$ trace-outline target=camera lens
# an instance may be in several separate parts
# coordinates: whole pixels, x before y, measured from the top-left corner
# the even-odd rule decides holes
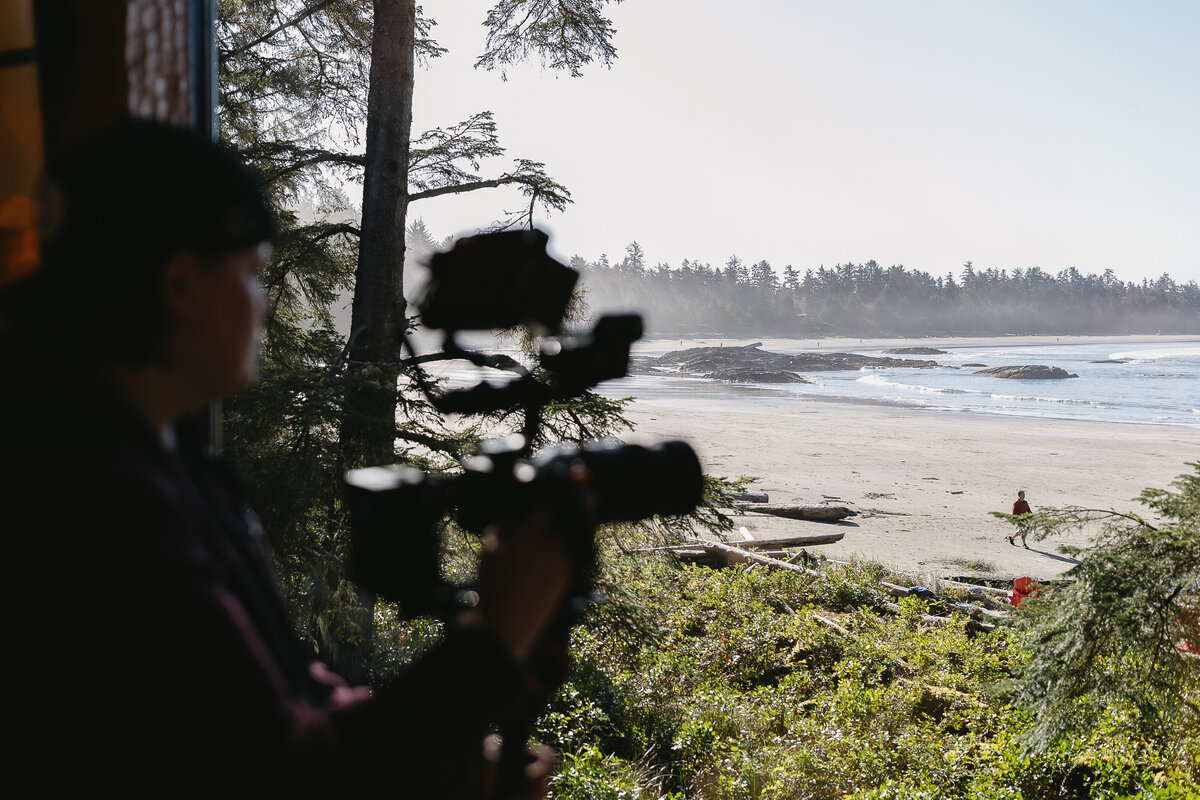
[[[692,448],[684,441],[667,441],[648,447],[606,442],[590,444],[579,453],[591,473],[593,489],[598,500],[597,522],[637,521],[655,515],[677,515],[690,513],[700,503],[703,491],[703,473],[698,459]]]

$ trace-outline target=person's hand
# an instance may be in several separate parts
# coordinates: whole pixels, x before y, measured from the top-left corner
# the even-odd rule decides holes
[[[526,750],[529,760],[524,769],[524,783],[514,789],[504,800],[540,800],[545,797],[549,790],[549,780],[558,760],[558,755],[553,749],[543,745],[527,745]],[[502,746],[500,738],[491,734],[484,741],[485,774],[484,779],[484,796],[491,797],[494,793],[498,766],[501,759]]]
[[[478,583],[479,597],[477,611],[484,625],[505,642],[515,657],[524,658],[536,643],[557,609],[578,565],[572,564],[563,536],[592,536],[595,497],[589,487],[590,474],[581,464],[572,469],[564,484],[557,487],[557,493],[519,522],[489,528],[484,531]]]
[[[522,522],[502,528],[493,526],[484,531],[478,583],[479,601],[477,610],[484,625],[506,644],[515,657],[523,658],[536,642],[556,610],[571,579],[571,565],[559,535],[553,525],[553,516],[547,507],[537,509]]]
[[[367,699],[370,695],[370,688],[364,686],[352,687],[340,676],[330,670],[325,663],[313,660],[309,665],[310,677],[318,683],[330,688],[330,696],[327,702],[330,706],[337,707],[352,705]]]

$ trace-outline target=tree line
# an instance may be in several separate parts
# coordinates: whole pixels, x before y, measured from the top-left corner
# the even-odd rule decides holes
[[[721,266],[686,258],[676,266],[661,262],[649,267],[642,247],[635,241],[626,247],[624,258],[612,263],[605,254],[593,262],[576,255],[570,264],[582,274],[589,304],[596,311],[622,310],[643,313],[651,336],[722,335],[768,335],[804,338],[815,336],[904,336],[1038,334],[1139,334],[1200,332],[1200,288],[1195,281],[1179,283],[1166,274],[1154,280],[1121,282],[1110,269],[1100,275],[1083,273],[1073,267],[1052,274],[1039,267],[979,270],[968,260],[959,273],[940,276],[898,265],[883,267],[874,260],[798,270],[789,264],[779,271],[765,259],[751,265],[734,254]]]

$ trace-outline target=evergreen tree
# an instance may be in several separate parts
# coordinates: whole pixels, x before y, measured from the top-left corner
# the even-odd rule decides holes
[[[739,257],[732,255],[726,262],[724,275],[727,283],[731,285],[746,285],[749,281],[749,274],[747,269]]]
[[[447,430],[410,383],[420,365],[400,352],[401,338],[410,325],[404,281],[405,235],[409,205],[425,198],[512,185],[529,199],[523,210],[498,220],[495,226],[533,225],[535,210],[561,210],[571,200],[565,188],[547,176],[542,163],[519,157],[510,168],[483,175],[479,167],[504,155],[490,112],[484,111],[454,125],[413,136],[410,130],[414,68],[445,52],[429,36],[435,23],[421,16],[413,0],[281,0],[267,4],[238,0],[219,0],[218,29],[222,136],[258,167],[279,210],[284,234],[263,282],[275,305],[265,335],[263,382],[230,404],[227,423],[230,452],[248,474],[278,554],[289,596],[321,656],[352,681],[365,681],[374,625],[374,598],[348,582],[342,569],[347,541],[338,480],[346,468],[407,458],[436,459],[460,453],[471,437]],[[602,13],[606,0],[551,5],[535,0],[500,0],[486,16],[486,44],[477,66],[500,69],[530,55],[576,76],[591,61],[612,62],[612,26]],[[616,405],[589,400],[554,430],[604,432],[620,413]],[[331,304],[353,287],[350,335],[344,342],[333,329]],[[338,187],[357,179],[363,182],[362,209],[356,214]],[[294,209],[306,200],[316,213],[304,219]]]
[[[783,284],[784,288],[793,293],[799,292],[801,288],[799,274],[789,263],[784,269],[784,277]]]
[[[645,274],[645,257],[644,252],[637,241],[632,241],[626,248],[626,256],[622,263],[622,271],[635,278],[640,277]]]
[[[1036,539],[1099,524],[1101,529],[1086,547],[1061,546],[1061,550],[1080,560],[1065,576],[1070,583],[1058,588],[1044,587],[1018,619],[1022,621],[1021,637],[1031,657],[1019,680],[1016,699],[1031,711],[1034,721],[1030,744],[1044,750],[1066,732],[1089,730],[1130,717],[1145,736],[1169,737],[1193,730],[1200,721],[1200,573],[1200,464],[1192,464],[1193,471],[1177,478],[1170,489],[1146,489],[1139,501],[1158,518],[1153,522],[1137,513],[1072,508],[1046,511],[1024,517],[1003,516]]]
[[[750,271],[749,282],[761,289],[768,290],[773,290],[778,288],[778,278],[768,261],[764,259],[754,264]]]

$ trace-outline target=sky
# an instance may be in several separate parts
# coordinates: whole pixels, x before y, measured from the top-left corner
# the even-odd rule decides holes
[[[593,64],[580,79],[531,64],[508,70],[507,78],[471,67],[484,46],[486,1],[425,2],[436,40],[451,51],[416,74],[413,134],[491,110],[508,156],[543,161],[549,174],[568,187],[575,202],[563,213],[538,213],[537,224],[549,233],[552,256],[621,259],[631,241],[640,243],[649,265],[695,259],[719,266],[735,253],[744,262],[805,269],[871,260],[945,276],[971,261],[977,270],[1039,267],[1053,274],[1068,267],[1134,282],[1168,273],[1178,281],[1200,281],[1200,46],[1200,3],[1193,0],[909,0],[629,0],[609,7],[618,54],[610,69]],[[409,210],[437,237],[468,234],[525,201],[512,189],[416,202]],[[486,176],[500,173],[511,163],[503,159],[480,165]]]

